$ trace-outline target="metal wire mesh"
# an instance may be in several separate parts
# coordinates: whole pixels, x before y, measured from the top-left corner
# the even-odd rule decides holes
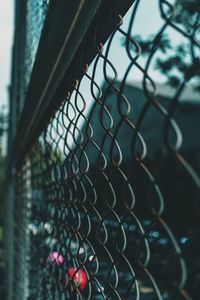
[[[199,113],[199,103],[189,99],[200,96],[190,88],[198,88],[198,71],[193,71],[198,61],[199,41],[199,11],[197,6],[195,13],[195,30],[187,29],[176,19],[173,5],[168,1],[161,0],[154,3],[160,16],[160,22],[150,39],[134,32],[137,22],[137,17],[144,12],[140,6],[143,1],[134,1],[130,11],[124,19],[120,16],[114,21],[116,28],[105,45],[97,44],[97,55],[90,67],[84,61],[84,48],[80,63],[83,70],[83,78],[74,78],[74,89],[71,93],[66,89],[59,108],[50,119],[17,172],[16,192],[15,253],[14,281],[15,291],[14,299],[194,299],[198,299],[200,278],[199,243],[199,146],[195,135],[190,145],[190,136],[199,130],[199,125],[195,120]],[[177,46],[173,41],[172,29],[181,38],[179,42],[189,50],[181,56],[188,68],[176,70],[163,70],[163,58],[168,58],[167,65],[174,59],[174,53],[178,53]],[[168,82],[162,85],[157,83],[162,76],[161,71],[167,76]],[[181,7],[187,11],[183,1],[176,2],[177,16]],[[117,41],[121,48],[122,54],[117,53]],[[157,72],[154,67],[155,63],[160,66]],[[169,46],[166,36],[173,44]],[[170,86],[169,91],[165,91],[166,86]]]

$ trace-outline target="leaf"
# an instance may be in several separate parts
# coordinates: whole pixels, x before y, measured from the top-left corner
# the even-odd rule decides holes
[[[176,88],[180,85],[180,79],[178,77],[174,76],[170,76],[168,79],[168,83],[171,87]]]
[[[172,48],[170,39],[169,38],[165,33],[160,39],[158,43],[158,48],[159,48],[161,52],[166,53],[168,49],[171,49]]]
[[[155,66],[155,68],[159,70],[163,73],[166,73],[167,71],[167,73],[172,70],[174,66],[173,62],[169,59],[170,60],[161,60],[160,58],[158,59],[157,60]]]

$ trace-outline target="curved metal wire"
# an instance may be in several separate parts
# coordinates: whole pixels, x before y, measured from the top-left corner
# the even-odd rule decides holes
[[[199,250],[199,208],[198,201],[200,181],[198,173],[199,156],[194,159],[184,149],[184,138],[186,130],[179,120],[183,103],[181,98],[191,78],[184,77],[178,87],[174,91],[174,96],[163,97],[152,74],[155,59],[159,57],[159,45],[164,35],[170,27],[186,39],[190,47],[190,55],[194,64],[196,58],[194,49],[200,48],[196,35],[199,19],[196,19],[195,30],[190,34],[176,24],[176,10],[172,4],[164,0],[157,1],[162,23],[155,34],[145,58],[141,58],[143,54],[142,45],[132,33],[142,1],[135,0],[132,6],[127,28],[123,26],[123,19],[121,15],[114,19],[115,28],[105,45],[97,44],[97,56],[89,67],[84,60],[84,48],[80,67],[84,72],[81,78],[74,78],[74,88],[72,92],[66,90],[59,108],[48,122],[19,169],[17,174],[16,195],[16,238],[15,242],[16,276],[13,283],[16,288],[15,299],[124,299],[128,300],[137,299],[197,299],[199,279],[199,259],[197,254]],[[123,48],[127,61],[123,74],[113,56],[115,40],[120,38],[124,40]],[[190,208],[189,216],[186,224],[182,224],[182,207]],[[136,70],[142,75],[140,88],[133,87]],[[188,184],[189,192],[184,195],[184,183]],[[94,44],[98,39],[96,29],[93,38]],[[21,280],[16,279],[27,276],[26,284]],[[107,15],[113,19],[112,9]],[[172,55],[169,49],[165,56]],[[182,197],[186,203],[182,203]]]

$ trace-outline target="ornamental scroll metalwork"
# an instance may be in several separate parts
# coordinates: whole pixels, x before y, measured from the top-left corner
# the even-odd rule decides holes
[[[198,299],[200,282],[199,237],[199,174],[200,162],[199,153],[200,145],[198,141],[200,107],[199,96],[199,42],[200,8],[197,1],[193,1],[193,9],[188,1],[154,1],[159,21],[152,35],[148,32],[148,21],[145,17],[145,6],[149,9],[150,24],[155,18],[149,4],[135,0],[129,12],[123,19],[120,15],[112,22],[117,25],[105,45],[97,45],[97,56],[89,67],[84,60],[84,48],[80,62],[84,77],[78,79],[74,77],[74,90],[70,92],[66,90],[59,108],[51,118],[34,144],[17,173],[17,202],[22,209],[17,211],[15,251],[18,276],[27,278],[26,287],[22,283],[21,291],[16,279],[16,299],[21,299],[18,295],[26,295],[27,299],[121,299],[125,300],[142,299]],[[147,27],[137,32],[137,23]]]

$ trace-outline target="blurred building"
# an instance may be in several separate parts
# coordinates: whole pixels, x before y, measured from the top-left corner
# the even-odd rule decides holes
[[[107,109],[96,104],[95,113],[93,112],[90,122],[93,129],[93,134],[92,139],[96,142],[98,142],[98,138],[105,135],[106,139],[102,149],[105,156],[109,159],[109,150],[112,142],[112,138],[110,134],[117,134],[117,139],[124,158],[129,159],[132,157],[134,151],[132,143],[133,142],[134,134],[132,129],[125,121],[117,131],[117,126],[122,118],[119,113],[116,103],[120,102],[121,109],[124,114],[127,110],[127,105],[123,98],[116,98],[119,96],[110,89],[105,105]],[[176,111],[176,108],[172,116],[172,117],[177,124],[182,135],[182,141],[181,152],[197,152],[200,148],[199,129],[200,109],[200,101],[199,94],[194,92],[192,88],[188,87],[187,86],[180,98],[180,102]],[[148,157],[149,158],[155,159],[157,155],[165,152],[164,143],[164,131],[166,119],[165,115],[157,109],[155,105],[150,104],[144,115],[139,131],[147,147]],[[135,127],[140,117],[143,107],[148,100],[142,88],[141,83],[136,82],[132,86],[127,84],[124,89],[124,94],[131,104],[131,109],[129,114],[127,114],[127,118]],[[173,98],[175,91],[164,84],[157,84],[157,93],[155,100],[163,107],[168,110]],[[96,161],[95,155],[98,155],[98,150],[93,147],[89,144],[86,150],[88,157],[92,158]],[[176,137],[171,125],[170,127],[168,140],[173,144],[175,143]],[[140,152],[141,146],[137,137],[136,151]],[[113,153],[117,156],[118,151],[115,144],[113,148]],[[111,122],[113,122],[112,128],[106,134],[106,130],[110,127]],[[102,114],[102,118],[98,117]]]
[[[151,185],[147,177],[134,157],[136,152],[139,156],[143,149],[142,143],[137,137],[135,145],[134,140],[137,136],[135,127],[141,115],[144,114],[140,127],[139,132],[146,146],[147,151],[147,155],[144,161],[153,173],[161,189],[165,202],[165,217],[173,222],[175,219],[180,226],[189,228],[198,223],[198,218],[196,214],[198,203],[198,192],[194,184],[187,174],[185,168],[167,147],[166,140],[174,145],[177,140],[182,140],[182,144],[179,151],[186,161],[191,163],[194,168],[194,172],[200,170],[200,141],[199,136],[200,128],[199,124],[200,116],[200,102],[199,95],[192,90],[191,88],[187,87],[180,97],[180,102],[177,110],[175,109],[172,116],[175,128],[179,128],[176,134],[171,125],[166,138],[164,133],[166,116],[151,103],[145,113],[141,112],[147,100],[140,83],[135,83],[132,86],[127,84],[124,88],[124,94],[131,105],[129,114],[127,114],[127,121],[120,122],[127,111],[128,107],[125,101],[116,94],[111,89],[107,91],[110,95],[106,97],[105,107],[96,103],[92,115],[88,116],[93,132],[91,133],[89,127],[82,127],[82,133],[86,141],[83,149],[93,167],[90,168],[90,177],[93,178],[98,171],[106,162],[108,166],[107,170],[113,170],[112,160],[117,164],[123,156],[123,161],[120,167],[129,179],[134,189],[135,197],[141,201],[136,201],[136,209],[138,214],[144,216],[148,219],[148,202]],[[173,99],[174,91],[164,85],[157,84],[157,95],[155,99],[162,107],[168,111]],[[120,177],[120,173],[116,171],[112,171],[112,184],[117,194],[121,193],[124,179]],[[80,164],[84,170],[86,161],[80,150],[76,149],[77,156],[80,157]],[[105,184],[103,175],[98,184],[99,188],[97,188],[98,196],[102,194],[102,188]],[[123,199],[117,203],[119,213],[123,214]],[[116,102],[119,101],[120,108],[123,114],[120,116]],[[99,144],[99,138],[104,136],[101,146],[97,147]],[[194,200],[190,202],[191,192]],[[106,91],[106,85],[102,89]],[[103,210],[103,206],[98,208]],[[118,143],[114,142],[115,138]]]

